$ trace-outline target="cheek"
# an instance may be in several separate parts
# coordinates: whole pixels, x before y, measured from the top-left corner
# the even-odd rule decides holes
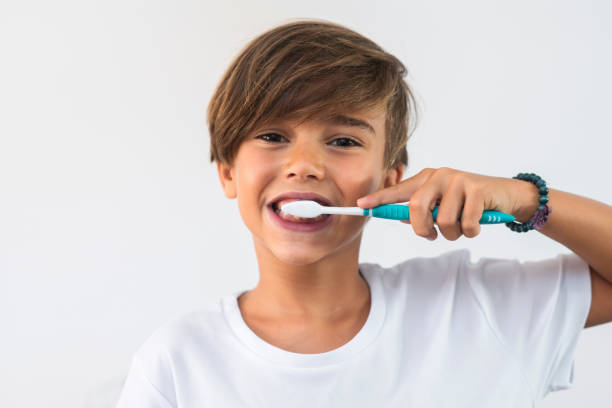
[[[356,206],[355,201],[359,198],[378,190],[380,182],[381,174],[375,165],[361,160],[358,164],[346,164],[341,168],[335,169],[335,178],[344,192],[344,194],[350,201],[349,206]]]
[[[262,209],[265,209],[265,203],[266,197],[264,192],[277,176],[277,170],[274,161],[264,158],[252,151],[246,149],[242,152],[250,154],[243,154],[237,162],[236,171],[237,204],[244,221],[248,225],[258,217]]]
[[[251,198],[255,198],[258,196],[252,197],[252,193],[261,190],[261,186],[269,182],[271,178],[275,175],[275,166],[272,160],[268,160],[255,152],[251,151],[250,152],[245,149],[244,154],[240,157],[241,159],[237,167],[237,183],[238,189],[244,191],[249,190]]]

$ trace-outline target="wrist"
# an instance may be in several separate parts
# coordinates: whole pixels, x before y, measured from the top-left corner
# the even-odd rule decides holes
[[[539,200],[540,195],[538,187],[530,182],[518,179],[515,179],[520,198],[519,199],[518,209],[511,214],[516,218],[516,222],[527,223],[532,218],[538,209],[540,203]]]

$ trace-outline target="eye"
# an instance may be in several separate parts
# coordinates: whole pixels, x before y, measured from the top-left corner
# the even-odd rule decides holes
[[[284,138],[284,137],[278,134],[274,133],[268,133],[257,136],[256,135],[256,139],[261,139],[267,142],[273,142],[277,139],[280,138]]]
[[[267,142],[272,143],[276,143],[280,141],[280,139],[286,139],[282,136],[278,134],[274,133],[267,133],[254,137],[257,139],[261,139]],[[338,141],[343,141],[337,146],[342,147],[352,147],[361,146],[361,144],[354,140],[350,138],[344,137],[340,137],[342,138],[337,138],[330,142],[332,144]]]
[[[339,140],[345,141],[341,144],[340,148],[341,147],[348,147],[361,146],[361,144],[352,139],[344,137],[340,137],[342,138],[333,139],[335,140],[330,143],[333,143]],[[346,144],[344,143],[349,142],[353,144]]]

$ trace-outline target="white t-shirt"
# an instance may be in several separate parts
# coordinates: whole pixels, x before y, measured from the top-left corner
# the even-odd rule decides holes
[[[588,264],[573,253],[539,261],[482,258],[476,263],[471,263],[469,250],[461,249],[430,257],[412,258],[389,268],[367,263],[360,264],[360,272],[370,286],[371,304],[368,318],[361,330],[346,344],[329,352],[314,354],[293,353],[276,347],[259,338],[243,321],[236,299],[244,290],[221,298],[209,307],[186,314],[167,323],[155,331],[135,354],[117,408],[290,407],[532,407],[549,392],[569,388],[573,381],[573,357],[590,308],[591,292]]]

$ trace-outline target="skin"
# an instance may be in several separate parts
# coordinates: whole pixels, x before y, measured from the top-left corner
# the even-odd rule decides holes
[[[375,135],[361,127],[326,123],[316,120],[302,122],[278,121],[254,132],[241,144],[232,167],[218,163],[218,174],[226,197],[237,200],[242,219],[252,235],[259,267],[260,279],[256,287],[238,298],[238,304],[246,324],[260,337],[271,344],[289,351],[304,353],[320,353],[335,349],[349,341],[364,325],[370,310],[370,296],[368,284],[359,274],[358,259],[361,240],[367,217],[336,215],[332,225],[317,232],[300,232],[287,230],[274,224],[268,213],[267,204],[280,194],[289,191],[315,192],[328,198],[334,206],[355,206],[358,198],[398,183],[402,179],[403,166],[387,170],[383,166],[385,134],[385,110],[381,105],[347,115],[368,122],[374,129]],[[358,146],[343,138],[353,139]]]
[[[436,224],[446,239],[454,241],[463,235],[471,239],[479,234],[480,226],[477,222],[485,208],[512,214],[521,224],[527,222],[536,211],[539,198],[538,188],[530,182],[515,179],[487,176],[443,167],[436,169],[426,168],[414,176],[358,200],[358,207],[369,208],[384,204],[409,201],[411,223],[416,234],[434,240],[437,236],[430,211],[435,207],[437,199],[441,199]],[[584,197],[548,187],[549,206],[555,210],[548,215],[548,220],[537,232],[562,244],[588,263],[591,280],[591,304],[584,328],[591,327],[612,321],[612,217],[612,206]]]
[[[411,225],[416,235],[433,240],[438,236],[430,210],[439,205],[436,223],[441,234],[452,242],[463,235],[472,239],[480,233],[481,227],[478,222],[485,208],[511,214],[521,223],[527,222],[536,211],[539,195],[536,187],[528,181],[482,175],[444,167],[435,169],[427,168],[401,182],[403,167],[387,170],[383,169],[384,126],[385,110],[379,107],[350,114],[374,126],[375,134],[356,128],[311,121],[303,123],[279,122],[250,136],[240,147],[233,167],[218,166],[219,175],[226,197],[237,198],[242,218],[253,236],[260,272],[259,284],[237,300],[246,324],[264,340],[286,350],[302,353],[319,353],[335,349],[349,341],[363,326],[369,313],[370,299],[368,285],[358,272],[358,258],[365,217],[339,216],[330,227],[322,231],[311,233],[287,231],[271,223],[266,205],[280,193],[292,190],[317,192],[330,199],[334,206],[358,206],[368,208],[390,203],[410,202],[410,221],[401,221]],[[612,207],[600,202],[549,187],[549,204],[554,210],[542,228],[536,231],[564,245],[588,263],[592,287],[592,299],[585,328],[612,321]],[[283,136],[275,144],[255,137],[271,131]],[[338,137],[349,137],[361,144],[357,147],[342,147]]]

